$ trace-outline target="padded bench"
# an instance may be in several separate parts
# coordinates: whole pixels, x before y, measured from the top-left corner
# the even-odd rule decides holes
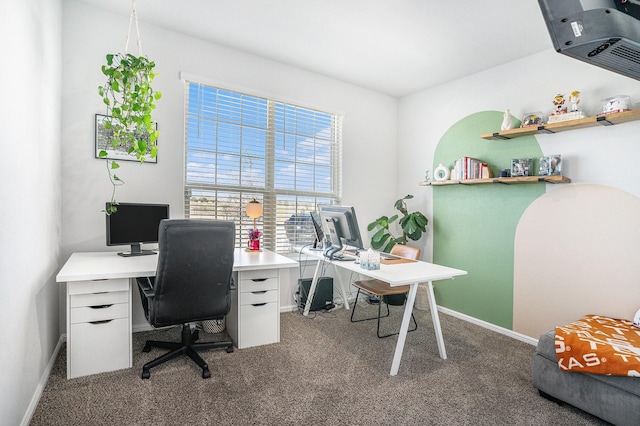
[[[604,420],[619,426],[640,426],[640,378],[636,377],[613,376],[561,371],[558,365],[555,349],[555,329],[543,334],[539,339],[536,351],[532,360],[532,382],[534,387],[538,389],[541,395],[556,402],[564,402],[581,409]]]

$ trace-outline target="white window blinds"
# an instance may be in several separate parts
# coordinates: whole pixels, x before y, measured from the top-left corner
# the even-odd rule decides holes
[[[254,199],[263,204],[264,212],[262,217],[257,219],[256,225],[263,233],[263,247],[282,253],[290,252],[293,247],[312,243],[315,239],[309,213],[315,210],[317,204],[338,204],[341,191],[341,116],[272,100],[187,81],[186,85],[185,144],[185,217],[200,217],[233,220],[236,224],[236,240],[238,248],[246,246],[249,231],[253,226],[253,220],[245,214],[245,205]]]

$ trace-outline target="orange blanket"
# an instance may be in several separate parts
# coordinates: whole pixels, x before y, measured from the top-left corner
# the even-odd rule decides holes
[[[631,320],[617,319],[595,315],[587,315],[578,321],[561,327],[556,327],[555,346],[559,368],[563,371],[592,373],[596,374],[640,377],[640,328],[634,326]]]

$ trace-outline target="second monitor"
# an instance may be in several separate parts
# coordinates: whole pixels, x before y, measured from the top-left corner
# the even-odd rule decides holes
[[[324,233],[329,243],[325,246],[324,255],[331,259],[336,258],[336,253],[343,249],[344,246],[349,246],[359,250],[363,248],[363,245],[354,208],[350,206],[334,205],[319,205],[318,208]]]

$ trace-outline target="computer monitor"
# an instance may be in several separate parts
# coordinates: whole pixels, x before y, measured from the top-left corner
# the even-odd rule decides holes
[[[321,249],[324,243],[325,239],[324,231],[323,231],[321,219],[319,214],[316,210],[310,213],[310,214],[314,229],[315,239],[314,245],[313,249]]]
[[[131,245],[131,252],[119,252],[118,254],[126,257],[130,256],[149,255],[156,253],[154,251],[141,249],[141,243],[158,243],[158,238],[160,221],[169,218],[169,204],[122,203],[116,205],[117,210],[110,214],[106,215],[106,246]],[[107,201],[106,206],[106,211],[110,211],[111,203]]]
[[[354,208],[350,206],[332,205],[319,205],[318,208],[324,233],[329,243],[327,248],[325,246],[324,255],[332,260],[338,251],[342,250],[343,246],[349,246],[358,250],[363,249],[362,239],[361,238]]]

